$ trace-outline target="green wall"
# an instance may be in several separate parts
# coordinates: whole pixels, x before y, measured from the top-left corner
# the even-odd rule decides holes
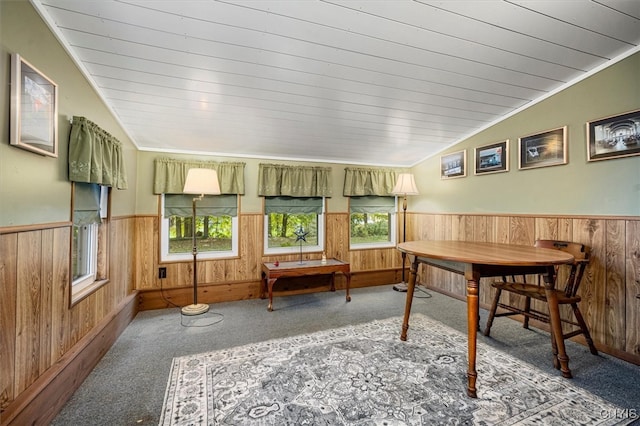
[[[12,226],[70,221],[71,186],[68,180],[67,161],[70,120],[74,115],[86,117],[122,141],[130,190],[114,190],[112,198],[112,215],[119,216],[133,214],[135,206],[136,170],[136,151],[135,147],[61,45],[29,2],[25,0],[9,1],[0,0],[0,80],[4,89],[0,92],[0,127],[2,131],[0,137],[0,226]],[[11,53],[17,53],[56,83],[59,89],[58,158],[41,156],[10,145],[9,140],[10,88],[10,57]]]
[[[586,133],[586,122],[640,109],[640,52],[635,54],[593,75],[549,98],[467,139],[447,150],[443,154],[467,149],[467,177],[447,180],[440,180],[440,154],[424,161],[413,169],[421,194],[410,199],[409,210],[429,212],[552,214],[565,215],[599,215],[640,216],[640,156],[591,162],[587,162]],[[518,138],[563,126],[567,126],[568,138],[568,164],[534,169],[518,170]],[[505,140],[510,141],[510,172],[474,176],[474,148]]]

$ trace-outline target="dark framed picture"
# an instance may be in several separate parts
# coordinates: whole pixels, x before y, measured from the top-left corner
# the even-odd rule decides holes
[[[42,155],[54,157],[58,157],[58,141],[57,137],[58,131],[57,117],[58,113],[58,85],[22,58],[15,52],[11,57],[11,94],[10,117],[10,144]]]
[[[634,111],[615,116],[604,118],[587,123],[587,149],[588,161],[594,161],[640,155],[640,110]]]
[[[567,164],[567,140],[566,136],[567,130],[567,126],[519,138],[519,169],[526,169]]]
[[[509,150],[509,139],[501,142],[490,144],[475,148],[475,175],[505,172],[509,171],[509,158],[508,154]]]
[[[441,179],[445,179],[461,177],[466,177],[466,150],[462,150],[457,152],[441,156]]]

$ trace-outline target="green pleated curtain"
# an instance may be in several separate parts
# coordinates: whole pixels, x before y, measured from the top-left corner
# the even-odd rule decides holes
[[[92,122],[83,117],[73,117],[69,143],[69,181],[91,183],[123,189],[128,187],[127,179],[121,144],[117,139]]]
[[[244,179],[244,173],[245,163],[239,162],[219,162],[192,160],[178,160],[166,158],[160,158],[155,160],[154,184],[154,194],[182,194],[188,170],[192,168],[206,168],[216,170],[218,177],[220,188],[222,194],[230,194],[243,195],[245,190]]]
[[[392,191],[395,185],[397,176],[397,171],[392,169],[378,168],[353,168],[347,167],[345,170],[345,177],[343,191],[343,196],[392,196]]]
[[[82,226],[97,223],[101,223],[100,210],[100,189],[99,185],[91,183],[75,182],[74,186],[73,219],[73,224],[76,226]]]
[[[395,213],[395,196],[355,196],[350,198],[350,213],[364,213],[368,214],[375,213]]]
[[[237,216],[237,195],[231,194],[227,195],[205,195],[202,199],[197,202],[196,209],[197,216]],[[164,216],[167,217],[174,215],[182,217],[192,217],[192,205],[194,194],[165,194],[164,207]]]
[[[323,197],[265,197],[265,214],[277,213],[294,214],[322,214],[323,208]]]
[[[300,165],[294,166],[274,164],[259,164],[258,189],[258,196],[265,196],[313,197],[331,197],[332,193],[331,178],[331,168],[327,167],[301,166]]]

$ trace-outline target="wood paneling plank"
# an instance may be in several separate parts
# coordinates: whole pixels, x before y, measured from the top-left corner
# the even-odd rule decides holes
[[[17,329],[16,324],[17,286],[17,234],[0,234],[0,298],[2,305],[0,313],[0,411],[4,409],[15,396],[14,384],[15,380],[15,350]]]
[[[626,296],[625,322],[626,326],[626,344],[624,350],[628,353],[635,356],[640,356],[640,298],[637,297],[640,295],[640,221],[626,221],[626,247],[625,262],[626,266],[625,270],[626,274],[625,280]]]
[[[39,377],[40,348],[41,298],[41,261],[42,249],[41,242],[42,231],[18,233],[17,256],[17,275],[16,334],[15,377],[14,391],[16,395],[23,391]]]

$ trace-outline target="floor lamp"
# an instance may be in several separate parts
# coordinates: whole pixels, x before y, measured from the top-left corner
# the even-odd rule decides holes
[[[201,200],[205,195],[220,195],[220,188],[217,173],[214,169],[193,168],[188,170],[183,192],[184,194],[201,194],[197,197],[194,197],[192,201],[192,244],[193,266],[193,304],[188,305],[183,307],[181,311],[183,315],[191,316],[206,313],[209,309],[209,305],[198,303],[197,298],[197,250],[196,227],[196,203]]]
[[[402,242],[406,242],[406,221],[407,199],[407,195],[418,195],[419,193],[415,183],[413,174],[407,173],[401,173],[398,177],[395,185],[391,193],[398,196],[403,195],[403,237]],[[406,253],[402,252],[402,282],[393,286],[393,290],[405,292],[407,291],[407,286],[405,278],[405,273]]]

